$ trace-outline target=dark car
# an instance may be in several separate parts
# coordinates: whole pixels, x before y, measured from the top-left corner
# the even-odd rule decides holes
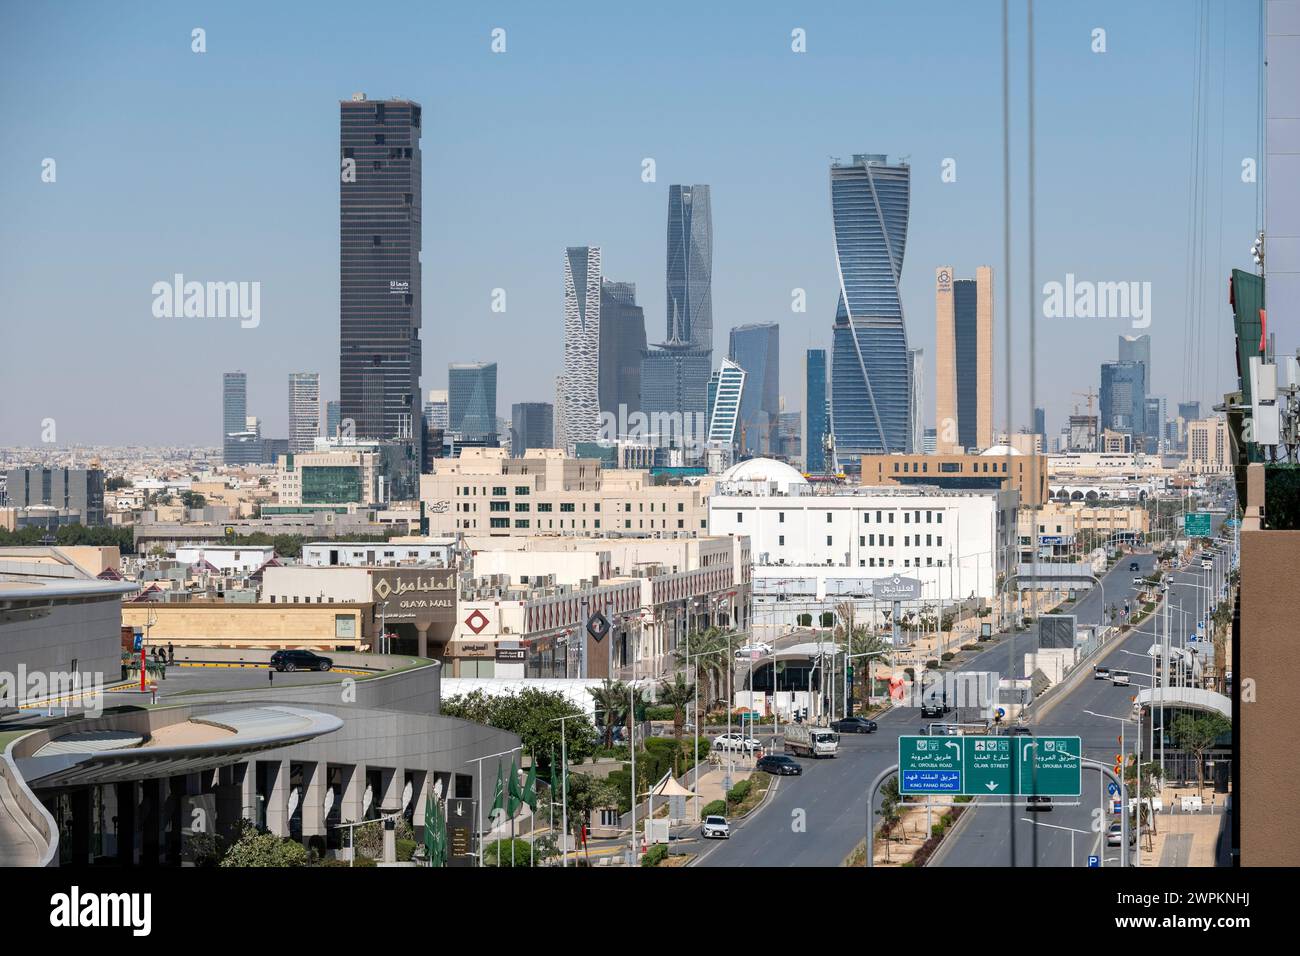
[[[946,709],[943,703],[934,699],[923,701],[921,708],[921,713],[922,717],[942,717]]]
[[[1138,562],[1135,561],[1130,563],[1129,567],[1129,571],[1140,571],[1140,566]]]
[[[270,661],[270,666],[279,672],[303,670],[326,672],[332,668],[332,660],[305,650],[281,650],[272,654]]]
[[[831,729],[838,733],[844,734],[849,733],[856,733],[869,734],[877,731],[877,725],[875,721],[859,716],[849,716],[831,723]]]
[[[803,771],[802,766],[790,756],[782,754],[768,754],[757,760],[756,769],[773,775],[801,775]]]
[[[1044,795],[1030,795],[1027,799],[1027,810],[1032,812],[1047,811],[1052,811],[1052,797]]]

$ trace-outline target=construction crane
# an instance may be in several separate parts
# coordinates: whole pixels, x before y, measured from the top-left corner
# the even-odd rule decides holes
[[[1084,397],[1087,401],[1087,415],[1093,416],[1093,400],[1099,397],[1099,393],[1090,389],[1085,391],[1073,391],[1072,395],[1080,397]],[[1078,416],[1079,412],[1077,403],[1074,406],[1074,414]]]

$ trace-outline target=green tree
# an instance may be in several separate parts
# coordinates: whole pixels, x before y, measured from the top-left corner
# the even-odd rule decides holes
[[[890,861],[890,843],[892,832],[901,820],[903,812],[903,803],[899,788],[897,776],[890,778],[881,788],[881,803],[880,816],[881,820],[880,835],[885,841],[886,861]]]
[[[187,490],[181,493],[180,498],[182,505],[188,509],[200,509],[206,507],[206,498],[202,494]]]
[[[561,748],[561,727],[564,727],[563,738],[570,760],[581,762],[593,753],[594,728],[589,718],[582,716],[562,722],[554,718],[575,714],[575,707],[561,692],[527,688],[522,691],[495,695],[489,695],[480,690],[450,698],[442,702],[442,714],[494,727],[518,735],[527,754],[546,755],[547,765],[552,747],[558,755]]]
[[[607,749],[613,746],[613,728],[632,718],[629,687],[625,682],[606,679],[600,687],[587,689],[599,710],[604,739],[604,745]]]
[[[484,849],[484,865],[494,867],[527,867],[531,865],[530,846],[527,840],[518,838],[512,839],[506,838],[489,843]]]
[[[1204,753],[1212,747],[1219,738],[1231,732],[1232,726],[1230,722],[1218,714],[1208,714],[1197,716],[1190,714],[1183,714],[1174,721],[1171,728],[1176,745],[1191,755],[1196,765],[1197,774],[1198,796],[1203,796],[1204,760]]]
[[[673,708],[673,722],[674,738],[680,742],[683,732],[686,710],[695,697],[695,685],[687,682],[683,675],[679,671],[672,682],[662,682],[659,688],[659,701],[665,705]]]
[[[712,626],[689,636],[689,656],[698,664],[700,675],[704,679],[708,694],[704,710],[710,710],[716,702],[722,698],[727,675],[734,659],[734,653],[744,637],[740,633]],[[678,663],[687,663],[686,646],[677,652]]]
[[[1129,796],[1137,798],[1143,830],[1147,830],[1148,846],[1152,846],[1152,837],[1157,831],[1157,821],[1153,809],[1152,799],[1159,796],[1161,778],[1163,774],[1163,770],[1158,763],[1150,761],[1144,762],[1139,769],[1136,755],[1131,755],[1124,768],[1125,783]]]
[[[106,486],[106,491],[116,491],[128,488],[133,487],[133,483],[124,476],[112,476],[107,479]]]

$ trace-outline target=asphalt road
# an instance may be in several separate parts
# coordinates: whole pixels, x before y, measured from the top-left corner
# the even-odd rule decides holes
[[[968,812],[971,816],[937,854],[931,865],[952,866],[1087,866],[1089,855],[1101,855],[1103,835],[1092,829],[1097,818],[1104,827],[1117,819],[1110,811],[1101,774],[1085,770],[1082,797],[1078,806],[1055,806],[1051,812],[1028,813],[1024,809],[983,805],[978,801]],[[1131,699],[1137,688],[1151,686],[1149,648],[1163,634],[1162,607],[1127,637],[1111,646],[1097,662],[1131,672],[1132,687],[1115,686],[1109,681],[1089,677],[1049,709],[1045,717],[1030,724],[1035,734],[1080,735],[1084,757],[1110,764],[1119,750],[1120,727],[1125,727],[1125,753],[1134,752],[1133,733],[1137,725],[1091,714],[1131,718]],[[1196,607],[1198,590],[1193,584],[1204,583],[1206,576],[1195,560],[1191,570],[1175,573],[1166,599],[1187,609]],[[1120,849],[1106,847],[1102,865],[1118,865]],[[1180,615],[1170,607],[1171,641],[1179,632]],[[1152,564],[1148,557],[1143,563],[1144,572]],[[1190,631],[1194,625],[1188,617],[1185,627]],[[1144,760],[1149,740],[1143,740]]]
[[[918,708],[895,707],[878,718],[879,732],[871,735],[842,735],[838,757],[820,760],[798,758],[805,768],[802,776],[781,778],[776,791],[765,806],[743,823],[734,823],[731,840],[714,842],[703,851],[697,866],[838,866],[866,834],[866,791],[877,774],[896,762],[898,735],[918,733],[925,723]],[[1149,572],[1155,561],[1149,554],[1126,557],[1102,578],[1103,586],[1086,592],[1068,613],[1076,613],[1080,624],[1099,622],[1107,604],[1123,605],[1124,598],[1134,596],[1129,561],[1138,560],[1144,574]],[[961,671],[980,670],[1023,676],[1023,655],[1037,645],[1037,625],[980,652],[969,656],[954,669]],[[973,865],[1000,865],[988,846],[975,852],[986,860]],[[1103,748],[1107,739],[1113,740],[1109,728],[1100,727],[1095,746]],[[1123,688],[1114,688],[1116,695],[1123,695]]]

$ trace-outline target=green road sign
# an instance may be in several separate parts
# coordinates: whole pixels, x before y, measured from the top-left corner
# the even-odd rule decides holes
[[[1054,737],[964,735],[960,736],[899,736],[899,792],[908,795],[932,794],[981,796],[1014,795],[1079,796],[1081,792],[1081,745],[1079,737]]]
[[[1021,736],[1013,738],[1017,747],[1018,791],[1021,795],[1077,796],[1081,795],[1081,742],[1079,737],[1037,737]]]
[[[1190,537],[1207,537],[1211,535],[1211,515],[1207,512],[1185,513],[1185,533]]]

